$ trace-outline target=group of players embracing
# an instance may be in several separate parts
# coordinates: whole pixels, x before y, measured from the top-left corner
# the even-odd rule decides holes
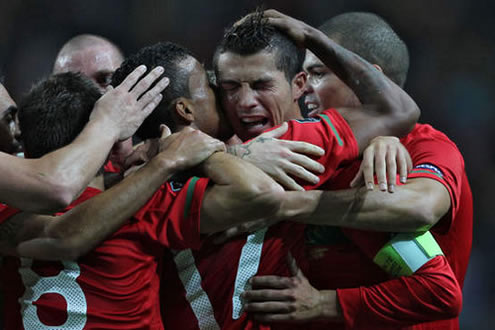
[[[4,256],[1,273],[5,329],[272,329],[283,328],[324,329],[459,329],[462,289],[472,243],[472,197],[461,154],[452,140],[429,125],[416,123],[421,111],[404,89],[410,59],[405,44],[382,18],[372,13],[354,12],[334,16],[317,29],[274,10],[254,11],[227,28],[213,56],[211,72],[186,47],[167,41],[148,46],[125,59],[109,41],[89,34],[74,38],[59,51],[53,74],[37,83],[16,107],[26,161],[46,161],[48,173],[55,173],[61,190],[70,185],[70,194],[60,203],[43,203],[44,189],[23,188],[21,181],[0,204],[0,253]],[[131,136],[144,142],[133,146]]]

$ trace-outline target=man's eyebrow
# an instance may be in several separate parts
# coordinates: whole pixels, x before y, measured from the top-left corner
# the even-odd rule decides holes
[[[11,105],[7,108],[6,112],[8,112],[12,114],[13,115],[15,115],[16,114],[18,110],[17,106],[13,105]]]
[[[270,82],[274,79],[270,77],[262,77],[260,78],[255,80],[253,83],[265,83]]]
[[[235,84],[239,84],[240,82],[235,80],[229,79],[219,79],[218,82],[219,84],[223,84],[225,83],[229,84],[230,83]]]
[[[6,110],[1,113],[0,114],[0,118],[2,119],[6,117],[6,116],[10,114],[12,117],[13,118],[14,118],[18,110],[17,106],[11,105],[6,109]]]

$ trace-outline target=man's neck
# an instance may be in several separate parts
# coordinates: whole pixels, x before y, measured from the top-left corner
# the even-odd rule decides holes
[[[285,121],[301,119],[305,118],[302,115],[298,102],[296,101],[288,112],[284,114],[284,123]]]

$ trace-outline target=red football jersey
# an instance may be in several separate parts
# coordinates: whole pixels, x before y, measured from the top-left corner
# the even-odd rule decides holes
[[[114,173],[119,173],[121,172],[119,167],[114,164],[113,162],[109,161],[104,165],[104,170],[105,172]]]
[[[304,225],[292,223],[281,223],[276,225],[233,240],[221,246],[213,244],[211,239],[206,239],[198,251],[186,250],[172,251],[164,267],[164,274],[162,280],[162,309],[165,328],[176,329],[213,329],[217,328],[228,329],[262,328],[264,327],[251,321],[242,310],[240,294],[248,287],[247,280],[255,275],[273,275],[290,276],[287,264],[287,255],[290,250],[304,270]],[[327,110],[319,118],[290,121],[288,131],[281,139],[310,142],[321,147],[327,152],[318,161],[325,166],[326,170],[320,177],[319,185],[304,187],[311,188],[323,187],[339,167],[350,162],[358,156],[357,143],[348,124],[335,110]]]
[[[76,261],[44,262],[25,258],[5,257],[2,272],[2,281],[10,284],[5,290],[4,316],[6,329],[162,329],[159,305],[159,267],[166,247],[179,248],[199,247],[199,218],[201,203],[208,181],[207,179],[191,178],[181,190],[169,183],[163,185],[139,212],[99,246]],[[72,207],[98,194],[99,190],[87,188]],[[8,209],[0,213],[0,224],[12,215]]]
[[[465,173],[463,159],[455,144],[442,133],[427,125],[417,124],[412,132],[401,140],[411,154],[415,169],[409,175],[409,179],[417,177],[427,177],[438,181],[445,185],[449,192],[452,200],[452,211],[446,215],[430,230],[442,249],[449,264],[438,257],[427,263],[410,278],[405,277],[384,282],[390,277],[371,261],[377,251],[389,238],[390,234],[329,227],[319,228],[315,226],[308,228],[307,232],[310,261],[310,279],[317,288],[324,289],[351,288],[356,289],[339,289],[338,293],[347,328],[381,329],[388,325],[395,328],[431,319],[437,307],[432,302],[440,304],[444,300],[443,293],[454,294],[457,290],[451,274],[452,270],[458,282],[462,285],[470,253],[472,232],[472,197]],[[359,167],[358,162],[347,169],[343,169],[333,184],[332,189],[345,189]],[[426,329],[432,328],[458,329],[458,319],[416,325],[412,329]],[[335,265],[330,272],[328,269],[329,264]]]

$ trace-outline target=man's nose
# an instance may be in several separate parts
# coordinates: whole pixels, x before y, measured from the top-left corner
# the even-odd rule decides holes
[[[240,89],[239,94],[239,98],[238,102],[239,106],[245,109],[249,109],[255,107],[257,104],[256,94],[254,90],[247,84],[243,84]]]

